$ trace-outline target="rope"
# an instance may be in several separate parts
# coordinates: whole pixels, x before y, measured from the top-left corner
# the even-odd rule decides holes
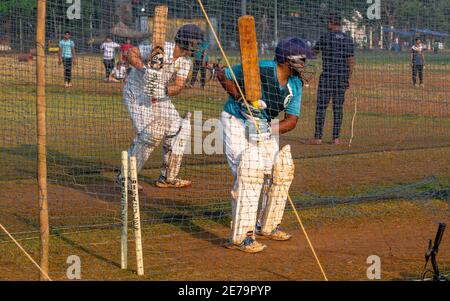
[[[6,230],[2,224],[0,224],[0,227],[9,237],[18,247],[26,256],[40,271],[49,281],[53,281],[52,280],[45,271],[42,270],[42,269],[35,261],[25,250],[10,233]]]
[[[291,195],[288,195],[288,199],[299,223],[305,236],[308,243],[311,249],[315,259],[318,265],[325,280],[328,281],[328,279],[326,275],[319,259],[311,242],[304,226],[300,218],[292,200],[290,196]]]
[[[235,83],[250,114],[251,118],[255,125],[259,133],[259,130],[256,120],[254,118],[244,94],[239,85],[236,77],[229,62],[228,58],[223,48],[211,23],[208,15],[201,0],[197,0],[208,24],[213,35],[224,58],[231,73],[233,80]],[[289,200],[292,208],[300,225],[302,230],[313,253],[315,259],[323,275],[325,280],[328,281],[328,279],[323,269],[319,259],[312,244],[306,231],[295,207],[289,195],[288,196]]]
[[[351,135],[350,140],[348,146],[350,149],[354,135],[354,124],[357,112],[357,97],[355,100],[354,111],[354,113],[352,118],[351,127]]]

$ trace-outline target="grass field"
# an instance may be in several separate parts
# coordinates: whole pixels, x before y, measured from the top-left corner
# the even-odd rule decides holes
[[[357,53],[357,63],[351,88],[347,93],[342,134],[343,145],[336,146],[326,143],[320,146],[312,146],[305,143],[314,134],[315,102],[321,60],[311,62],[310,70],[316,71],[308,87],[303,90],[302,116],[296,129],[281,138],[282,144],[291,144],[296,165],[296,175],[291,188],[291,194],[326,270],[332,280],[366,279],[366,257],[377,254],[382,259],[382,279],[406,279],[417,278],[423,265],[423,255],[429,238],[433,238],[437,221],[448,221],[449,214],[450,166],[449,104],[450,92],[450,54],[428,55],[425,71],[425,88],[412,88],[407,54]],[[121,97],[121,85],[103,83],[103,68],[100,57],[81,55],[74,71],[74,88],[64,89],[62,81],[62,67],[58,66],[56,56],[49,56],[47,62],[47,80],[48,157],[51,240],[50,244],[51,276],[56,279],[65,279],[66,257],[75,254],[82,258],[83,279],[139,279],[134,272],[134,256],[130,256],[130,270],[120,271],[120,191],[113,181],[114,169],[119,167],[120,151],[128,148],[134,133]],[[322,278],[305,240],[290,208],[284,222],[295,238],[286,244],[270,242],[268,250],[255,256],[228,251],[221,246],[228,235],[230,207],[228,198],[232,179],[223,155],[186,155],[181,175],[194,181],[193,187],[183,190],[158,190],[149,183],[158,175],[161,160],[158,148],[150,159],[140,177],[144,187],[141,201],[146,279],[181,279],[185,280],[230,279],[300,280]],[[19,64],[13,56],[0,56],[0,64],[5,67],[0,70],[0,159],[3,165],[0,171],[0,220],[34,257],[38,258],[38,220],[37,191],[35,183],[35,65]],[[226,96],[217,82],[209,82],[205,90],[196,88],[185,91],[173,101],[180,113],[202,111],[203,119],[218,118]],[[0,233],[0,279],[37,279],[37,271],[4,234]],[[439,256],[441,264],[450,265],[449,236],[446,232]],[[330,140],[332,112],[329,107],[325,131],[325,142]],[[357,109],[352,146],[348,146],[355,105]],[[130,239],[130,255],[135,246]]]

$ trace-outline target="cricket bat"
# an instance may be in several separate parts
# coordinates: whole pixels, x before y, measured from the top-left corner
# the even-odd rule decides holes
[[[252,104],[254,107],[258,108],[258,100],[260,100],[262,96],[261,87],[259,67],[258,50],[257,45],[255,23],[254,17],[249,15],[239,17],[238,22],[238,26],[240,42],[241,62],[244,82],[245,96],[247,102]]]
[[[166,39],[167,22],[168,10],[168,6],[166,5],[159,5],[155,7],[153,24],[152,47],[154,49],[158,46],[165,48],[164,47]]]

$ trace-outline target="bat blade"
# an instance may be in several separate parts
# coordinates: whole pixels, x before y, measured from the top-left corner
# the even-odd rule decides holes
[[[159,5],[155,7],[155,12],[153,25],[152,46],[154,48],[158,46],[164,47],[165,42],[166,38],[167,22],[168,10],[168,6],[166,5]]]
[[[256,32],[254,17],[249,15],[239,17],[238,24],[240,43],[241,58],[243,75],[245,92],[245,96],[248,102],[252,104],[253,106],[258,107],[258,100],[262,97],[260,77]]]

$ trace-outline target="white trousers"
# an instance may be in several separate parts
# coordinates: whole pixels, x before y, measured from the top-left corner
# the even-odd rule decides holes
[[[163,143],[162,149],[163,165],[161,172],[162,176],[165,177],[170,154],[177,134],[179,132],[182,119],[169,98],[152,104],[150,100],[144,93],[135,93],[130,89],[124,89],[124,101],[132,121],[135,130],[137,134],[128,152],[130,156],[136,156],[138,173],[142,168],[156,146],[157,147],[162,140]]]
[[[279,150],[278,142],[273,138],[261,143],[251,142],[247,139],[248,135],[244,123],[227,112],[221,112],[221,120],[223,128],[224,144],[224,150],[234,178],[234,185],[232,193],[232,230],[231,239],[234,243],[238,244],[248,236],[253,235],[256,223],[258,211],[258,207],[261,191],[267,192],[269,188],[262,184],[270,185],[270,181],[263,179],[271,176],[274,162]],[[265,205],[264,200],[265,196],[263,199],[263,204],[261,209],[260,218],[264,216]]]

